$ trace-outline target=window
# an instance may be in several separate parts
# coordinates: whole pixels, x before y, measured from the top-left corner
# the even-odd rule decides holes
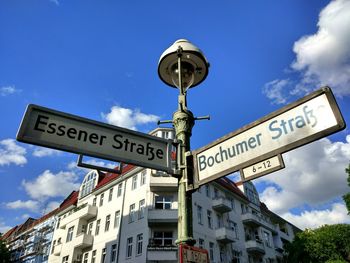
[[[139,201],[139,210],[138,219],[142,219],[144,217],[145,209],[145,199],[143,199]]]
[[[110,223],[110,215],[108,215],[106,216],[105,227],[105,231],[106,233],[109,229]]]
[[[130,236],[127,240],[127,246],[126,257],[128,258],[132,256],[132,252],[133,238],[131,237]]]
[[[142,254],[143,240],[143,234],[138,234],[137,237],[137,248],[136,246],[137,251],[136,254],[138,255]]]
[[[234,210],[235,210],[235,204],[234,199],[230,198],[229,200],[231,205],[231,209]]]
[[[105,263],[106,255],[106,248],[103,248],[102,251],[101,263]]]
[[[62,258],[62,263],[68,263],[69,256],[66,256]]]
[[[210,187],[207,183],[205,186],[206,194],[207,197],[210,197]]]
[[[135,220],[135,204],[131,204],[129,210],[129,223],[134,222]]]
[[[207,217],[208,223],[208,227],[212,229],[213,228],[212,217],[212,212],[209,210],[207,210]]]
[[[83,258],[83,263],[88,263],[88,254],[90,253],[86,252],[88,253],[84,253]]]
[[[202,224],[201,225],[203,224],[202,213],[202,207],[198,205],[197,208],[197,214],[198,220],[198,224]]]
[[[235,221],[229,220],[228,219],[229,227],[234,233],[235,234],[235,238],[239,239],[238,238],[237,225],[237,223],[233,222]]]
[[[117,228],[119,226],[120,216],[120,210],[119,210],[115,212],[114,223],[114,228]]]
[[[88,225],[88,230],[87,234],[90,235],[92,235],[93,222],[90,222]]]
[[[209,253],[210,261],[214,261],[214,243],[213,242],[209,242]]]
[[[86,225],[82,225],[81,228],[81,233],[86,233]]]
[[[69,228],[67,233],[66,242],[68,242],[72,240],[73,236],[74,226],[73,226]]]
[[[120,197],[122,193],[122,184],[121,182],[118,186],[117,193],[117,197]]]
[[[141,186],[145,184],[146,182],[146,170],[145,170],[141,172],[141,180],[140,184]]]
[[[91,193],[95,185],[96,181],[97,173],[94,171],[92,171],[86,175],[83,181],[81,188],[80,194],[80,198],[84,197],[90,193]]]
[[[137,188],[137,175],[136,175],[132,177],[132,185],[131,190],[133,190]]]
[[[218,189],[214,188],[214,192],[213,199],[218,199],[219,196]]]
[[[264,242],[267,247],[271,247],[270,238],[270,234],[268,232],[264,231],[263,230],[263,234]]]
[[[242,253],[242,252],[236,250],[232,250],[233,259],[232,260],[233,263],[241,263],[240,257]]]
[[[56,240],[54,240],[52,246],[51,250],[51,254],[55,253],[54,252],[55,247],[56,243]]]
[[[97,220],[96,224],[95,235],[97,236],[99,234],[100,226],[100,221],[102,220],[99,220],[101,219]]]
[[[93,200],[93,206],[96,206],[97,200],[96,196]]]
[[[108,201],[110,202],[112,200],[113,196],[113,189],[112,187],[109,191],[109,196]]]
[[[102,206],[103,204],[104,194],[103,192],[100,196],[100,199],[99,206]]]
[[[173,244],[173,233],[170,231],[155,231],[153,241],[154,245],[159,246],[172,246]]]
[[[227,262],[226,253],[225,247],[224,246],[220,246],[220,261],[223,262]]]
[[[223,227],[224,226],[222,214],[217,214],[219,213],[216,214],[217,220],[217,227],[218,229]]]
[[[60,225],[60,222],[61,218],[59,217],[57,222],[56,229],[58,229]]]
[[[96,250],[92,251],[92,254],[91,263],[96,263]]]
[[[117,248],[116,244],[113,244],[111,250],[111,261],[112,263],[116,262],[116,246]]]
[[[172,199],[172,197],[168,196],[156,196],[155,199],[155,209],[171,209]]]
[[[199,237],[199,248],[204,248],[204,239],[200,239]]]

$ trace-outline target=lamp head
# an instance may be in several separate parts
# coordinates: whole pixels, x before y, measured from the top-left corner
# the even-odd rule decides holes
[[[182,87],[186,90],[199,84],[206,78],[208,74],[209,64],[201,50],[185,39],[179,39],[172,45],[164,51],[159,60],[158,67],[158,74],[161,80],[170,86],[175,87],[179,87],[178,64],[178,50],[180,46],[182,50],[181,55],[181,69]]]

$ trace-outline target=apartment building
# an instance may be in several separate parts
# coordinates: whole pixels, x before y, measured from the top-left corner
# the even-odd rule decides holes
[[[55,212],[55,224],[52,236],[48,259],[49,263],[89,263],[144,262],[155,263],[165,262],[169,263],[178,262],[178,251],[175,242],[177,238],[178,209],[177,190],[178,183],[177,179],[164,172],[128,165],[123,165],[121,174],[103,173],[96,171],[90,171],[84,178],[79,190],[72,192]],[[246,183],[237,185],[227,178],[222,178],[203,186],[194,193],[192,198],[193,222],[193,234],[196,241],[196,246],[207,250],[210,262],[265,263],[276,263],[283,262],[284,244],[293,240],[295,232],[300,230],[269,210],[259,199],[258,193],[252,183]],[[150,134],[167,138],[174,139],[174,131],[170,129],[158,128]]]
[[[55,222],[55,214],[58,209],[55,210],[42,217],[39,219],[28,218],[24,223],[19,226],[16,226],[7,232],[3,237],[6,242],[11,255],[11,262],[39,263],[44,263],[48,262],[49,250],[51,245],[53,233]]]

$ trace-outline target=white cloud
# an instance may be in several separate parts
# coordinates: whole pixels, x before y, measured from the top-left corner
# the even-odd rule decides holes
[[[0,88],[0,96],[4,96],[3,97],[17,93],[19,93],[22,91],[17,89],[16,90],[15,86],[4,86]]]
[[[5,223],[2,221],[0,221],[0,233],[4,233],[3,234],[5,233],[12,228],[11,226],[7,226],[6,223]]]
[[[6,203],[6,207],[10,209],[24,209],[28,210],[32,212],[38,212],[40,207],[40,203],[38,201],[30,200],[25,201],[19,200],[15,201]]]
[[[0,142],[0,166],[9,165],[12,163],[16,165],[22,165],[27,163],[27,159],[25,158],[26,150],[26,149],[22,147],[17,145],[14,139],[6,139],[1,141]]]
[[[46,170],[33,181],[29,181],[23,180],[22,184],[26,191],[32,198],[37,199],[47,198],[52,197],[56,197],[60,196],[65,197],[74,190],[76,190],[80,187],[80,182],[78,182],[78,175],[73,172],[65,172],[61,171],[56,174],[52,173],[50,170]]]
[[[63,152],[43,147],[35,147],[34,151],[33,152],[33,156],[41,158],[42,157],[57,155],[59,155]]]
[[[300,80],[294,85],[276,85],[282,83],[286,80],[277,80],[265,84],[264,91],[268,85],[273,90],[265,94],[276,103],[282,103],[291,96],[295,95],[302,96],[322,86],[330,86],[335,94],[340,97],[350,95],[350,1],[346,0],[336,0],[331,2],[319,13],[318,30],[315,34],[302,37],[294,43],[293,50],[296,56],[295,60],[291,65],[292,70],[300,74]],[[276,91],[276,97],[268,95]],[[281,100],[281,93],[284,97]],[[284,89],[283,93],[280,89]]]
[[[137,130],[136,126],[149,123],[156,122],[159,120],[159,117],[155,115],[142,113],[139,109],[134,109],[134,110],[126,108],[123,108],[119,106],[113,106],[110,111],[110,112],[106,114],[102,113],[102,118],[104,119],[110,124],[122,127],[128,128],[133,130]]]
[[[255,181],[257,182],[265,181],[269,186],[265,188],[261,194],[261,200],[273,211],[278,214],[285,213],[290,209],[300,207],[307,203],[310,206],[316,206],[338,197],[349,191],[346,181],[347,177],[345,170],[349,163],[350,157],[350,135],[348,135],[345,142],[336,142],[332,143],[329,139],[323,139],[290,152],[283,155],[286,168],[278,172],[265,176]]]
[[[268,98],[274,101],[274,103],[279,104],[287,103],[286,102],[286,95],[284,94],[286,85],[287,86],[290,85],[290,80],[287,79],[283,80],[278,80],[278,79],[267,83],[264,85],[263,92]]]
[[[350,217],[347,213],[346,205],[339,203],[334,203],[330,209],[305,211],[299,215],[295,215],[289,212],[282,215],[283,219],[284,218],[298,227],[302,229],[309,228],[313,229],[321,226],[327,224],[333,224],[346,223],[350,224]]]
[[[45,211],[42,212],[46,214],[48,213],[59,207],[60,203],[61,202],[52,201],[48,203],[45,208]]]

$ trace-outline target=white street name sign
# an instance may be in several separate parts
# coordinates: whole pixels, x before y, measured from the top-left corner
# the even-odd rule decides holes
[[[277,155],[291,150],[326,136],[336,132],[345,128],[345,123],[330,88],[325,87],[259,120],[225,136],[200,149],[193,151],[194,161],[194,181],[195,187],[206,183]]]
[[[242,181],[246,181],[254,179],[265,175],[282,169],[285,167],[281,154],[277,155],[262,161],[254,164],[248,167],[244,168],[240,170]]]
[[[172,141],[142,133],[76,116],[35,105],[29,105],[26,111],[17,135],[17,140],[23,142],[93,157],[126,163],[168,172],[172,172],[171,161],[171,157]]]

